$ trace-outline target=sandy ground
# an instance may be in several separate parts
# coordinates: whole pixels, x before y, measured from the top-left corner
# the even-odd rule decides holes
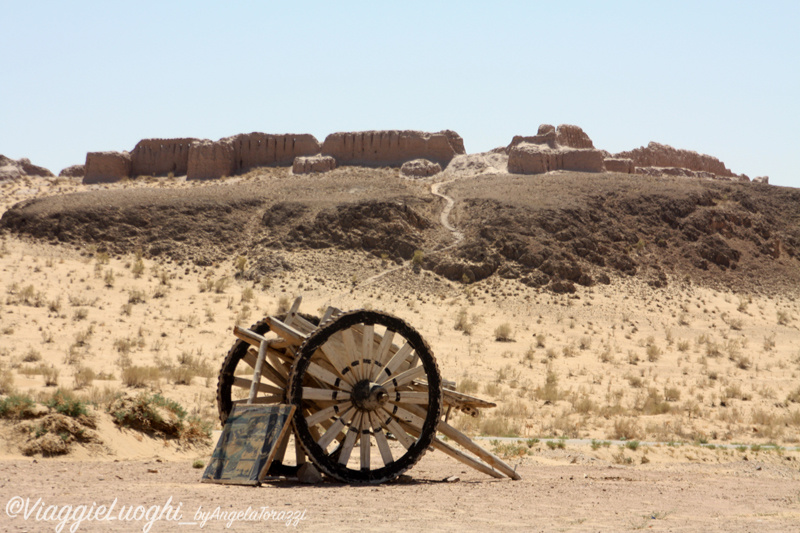
[[[800,471],[798,467],[800,340],[797,329],[800,306],[794,294],[763,296],[672,283],[668,290],[655,290],[634,281],[615,280],[611,286],[582,289],[577,298],[544,293],[512,281],[492,279],[468,287],[403,267],[376,279],[387,267],[381,260],[362,253],[327,250],[294,252],[291,260],[306,267],[273,277],[268,286],[236,279],[234,260],[204,268],[143,258],[143,271],[136,275],[134,255],[105,257],[90,249],[77,250],[5,237],[0,245],[0,366],[15,390],[46,397],[57,388],[45,385],[41,366],[58,369],[57,385],[94,401],[101,445],[74,448],[65,459],[23,458],[13,423],[5,421],[0,449],[0,530],[49,531],[50,525],[9,517],[7,509],[13,496],[41,498],[49,505],[85,504],[158,505],[170,497],[183,503],[183,520],[192,521],[196,508],[244,511],[248,506],[307,512],[298,528],[345,530],[494,530],[503,527],[524,530],[594,531],[638,529],[702,531],[786,531],[800,524]],[[432,347],[444,377],[457,381],[464,391],[495,401],[499,407],[475,419],[459,415],[454,423],[472,435],[596,439],[595,446],[566,443],[566,449],[551,448],[543,441],[517,444],[481,442],[518,466],[523,481],[493,481],[438,453],[430,453],[409,472],[413,481],[376,487],[303,486],[282,482],[256,489],[202,485],[192,463],[209,457],[210,446],[183,447],[115,427],[104,410],[104,402],[116,393],[158,392],[181,403],[192,415],[216,422],[216,373],[233,340],[231,325],[253,323],[295,295],[304,296],[303,311],[316,314],[328,304],[344,309],[369,307],[397,314],[416,327]],[[81,189],[73,183],[63,181],[57,188],[39,182],[4,188],[3,208],[24,198]],[[139,390],[122,384],[120,359],[124,354],[138,365],[158,368],[160,373]],[[172,372],[190,360],[196,372],[189,384],[176,384]],[[84,366],[103,376],[79,387],[75,377]],[[190,530],[199,526],[160,522],[153,531]],[[625,447],[607,442],[620,438],[661,444]],[[497,342],[496,329],[507,323],[513,342]],[[105,524],[83,523],[79,530],[109,530]],[[114,530],[142,530],[140,522],[114,526]],[[225,524],[212,520],[203,529],[222,530]],[[263,529],[263,524],[242,523],[236,529]],[[440,482],[456,474],[458,483]]]
[[[79,463],[60,460],[0,461],[0,484],[6,509],[13,497],[29,498],[31,506],[41,497],[45,506],[111,505],[116,498],[115,517],[126,507],[163,508],[168,501],[176,510],[153,524],[152,531],[226,530],[228,513],[250,510],[284,512],[284,521],[263,518],[231,523],[233,530],[242,531],[294,529],[290,519],[297,518],[297,530],[376,531],[621,531],[645,529],[656,531],[793,531],[800,522],[800,478],[796,466],[752,461],[721,464],[677,464],[624,467],[599,461],[568,465],[568,461],[585,458],[579,452],[561,450],[558,458],[527,457],[518,468],[522,481],[492,481],[439,454],[429,454],[413,469],[411,479],[375,487],[328,484],[310,486],[281,481],[254,488],[199,484],[199,472],[180,462],[136,461]],[[0,514],[0,527],[5,531],[46,531],[59,523],[9,517],[7,511]],[[141,531],[149,520],[81,522],[80,531]],[[443,482],[454,475],[459,481]]]

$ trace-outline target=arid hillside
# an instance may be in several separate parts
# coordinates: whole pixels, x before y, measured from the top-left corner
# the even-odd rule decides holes
[[[760,291],[779,291],[800,283],[800,191],[751,183],[607,173],[601,174],[559,171],[540,175],[486,174],[445,184],[441,190],[456,200],[452,221],[466,237],[453,248],[451,236],[437,220],[443,202],[430,194],[430,180],[409,180],[393,169],[343,168],[319,175],[292,176],[287,169],[268,169],[222,184],[177,188],[120,188],[46,197],[21,203],[4,212],[0,226],[8,232],[53,243],[95,247],[102,252],[122,254],[139,250],[147,257],[164,257],[203,266],[244,254],[266,274],[277,250],[336,248],[369,252],[392,261],[410,260],[417,250],[422,251],[421,267],[450,280],[468,284],[495,276],[558,292],[575,292],[577,285],[589,286],[634,276],[657,288],[677,282]]]

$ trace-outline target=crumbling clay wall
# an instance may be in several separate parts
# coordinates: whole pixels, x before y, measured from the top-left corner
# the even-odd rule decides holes
[[[132,165],[131,156],[128,152],[116,152],[109,151],[105,152],[91,152],[87,153],[85,167],[85,172],[83,180],[83,184],[104,183],[115,182],[130,177]]]
[[[187,179],[216,179],[233,175],[235,171],[233,146],[230,142],[222,141],[215,142],[206,140],[194,142],[190,145],[187,170]]]
[[[254,167],[267,166],[292,166],[296,157],[303,156],[310,156],[320,152],[320,144],[314,136],[309,134],[280,134],[276,135],[254,132],[247,134],[241,134],[223,139],[220,142],[229,142],[233,148],[234,166],[236,172],[246,171]]]
[[[131,153],[132,169],[132,176],[165,176],[171,173],[175,176],[187,175],[189,153],[191,144],[199,140],[194,138],[176,138],[174,139],[144,139],[139,142]]]
[[[319,173],[326,172],[336,168],[336,163],[335,159],[329,156],[317,155],[312,156],[302,156],[296,157],[293,163],[293,174]]]
[[[641,147],[630,151],[622,152],[614,155],[615,158],[628,158],[632,159],[636,167],[677,167],[702,172],[709,172],[721,176],[731,177],[736,176],[720,160],[712,156],[688,150],[678,149],[651,141],[646,147]]]
[[[59,177],[83,177],[85,174],[85,165],[81,164],[77,165],[72,165],[65,168],[60,171]]]
[[[425,159],[437,163],[444,169],[454,156],[465,153],[462,138],[456,133],[449,130],[434,133],[406,130],[386,130],[384,131],[341,132],[328,135],[322,146],[322,154],[334,157],[339,165],[352,165],[373,167],[388,166],[399,167],[405,162],[417,159]]]
[[[529,174],[537,174],[557,170],[568,170],[588,172],[601,172],[605,170],[603,152],[594,148],[591,140],[579,126],[567,125],[561,125],[556,129],[553,125],[543,124],[539,128],[536,136],[529,137],[519,136],[514,136],[507,149],[509,157],[508,162],[508,169],[510,173]]]
[[[605,168],[607,172],[611,172],[633,174],[635,170],[635,166],[632,159],[628,158],[606,158],[604,161]]]

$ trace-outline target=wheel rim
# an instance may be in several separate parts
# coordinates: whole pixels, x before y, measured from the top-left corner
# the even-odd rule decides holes
[[[378,483],[393,479],[412,466],[422,457],[434,438],[441,410],[441,378],[431,351],[419,334],[401,319],[373,311],[354,311],[343,315],[315,331],[300,348],[291,373],[289,400],[297,406],[294,423],[297,440],[320,469],[343,482]],[[415,416],[406,407],[412,405],[425,409],[425,416]],[[403,448],[393,451],[389,443],[390,433]]]

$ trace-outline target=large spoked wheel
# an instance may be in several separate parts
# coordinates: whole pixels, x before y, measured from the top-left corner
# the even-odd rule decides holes
[[[223,427],[234,404],[247,402],[257,358],[257,350],[243,340],[237,340],[230,349],[224,360],[218,377],[217,394],[217,403],[220,420]],[[261,404],[279,404],[285,402],[285,394],[288,387],[288,380],[294,355],[286,347],[277,345],[269,351],[270,362],[264,365],[255,402]],[[260,335],[268,335],[270,330],[266,320],[262,320],[251,326],[250,330]],[[315,325],[319,323],[319,318],[307,315],[301,316]],[[276,338],[275,343],[279,342],[281,338]]]
[[[295,436],[317,467],[329,475],[341,481],[353,483],[381,483],[395,478],[412,466],[423,456],[435,437],[441,410],[441,376],[430,349],[419,334],[401,319],[383,313],[362,310],[344,314],[319,328],[303,343],[297,355],[290,377],[289,400],[297,407],[294,417]],[[390,444],[390,439],[396,439],[400,446]]]

